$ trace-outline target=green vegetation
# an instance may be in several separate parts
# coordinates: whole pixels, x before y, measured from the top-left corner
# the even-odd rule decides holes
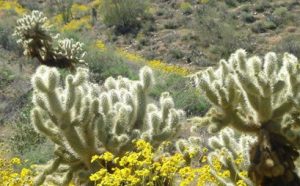
[[[132,32],[140,27],[141,21],[141,20],[145,16],[148,3],[147,1],[133,0],[120,1],[108,0],[104,0],[101,5],[100,10],[102,12],[103,18],[104,23],[108,25],[109,26],[114,26],[116,31],[120,33],[125,33]]]

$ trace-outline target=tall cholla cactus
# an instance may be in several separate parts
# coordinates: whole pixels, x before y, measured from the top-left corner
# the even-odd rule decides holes
[[[218,136],[211,137],[209,140],[209,147],[214,150],[208,154],[208,162],[212,170],[211,169],[212,174],[216,177],[219,182],[227,186],[231,185],[233,186],[238,183],[243,184],[250,186],[254,186],[253,182],[245,175],[250,165],[250,159],[249,155],[250,145],[254,143],[257,140],[253,137],[248,135],[239,135],[233,130],[229,128],[224,128],[226,129],[221,130]],[[221,169],[229,172],[228,176],[220,175],[220,170],[216,170],[213,159],[216,158],[220,160],[222,166]]]
[[[41,64],[63,68],[70,68],[74,70],[74,64],[84,63],[83,56],[84,58],[85,53],[82,48],[83,44],[79,42],[75,42],[69,39],[59,39],[59,35],[54,36],[50,31],[50,27],[48,24],[48,20],[43,13],[35,10],[36,11],[32,11],[30,15],[25,15],[17,21],[17,26],[15,30],[14,35],[18,38],[17,42],[23,46],[24,50],[24,55],[34,58],[37,58]]]
[[[246,53],[242,48],[231,55],[228,61],[221,60],[217,69],[210,68],[195,75],[195,83],[213,105],[204,118],[194,118],[193,121],[201,125],[209,125],[209,131],[214,132],[220,131],[223,128],[229,126],[243,133],[251,133],[258,136],[258,141],[252,148],[250,153],[251,165],[249,169],[249,174],[253,182],[260,185],[300,185],[299,178],[294,172],[294,161],[299,155],[297,151],[300,147],[300,135],[299,128],[300,124],[299,120],[300,104],[299,94],[300,82],[299,76],[300,70],[297,58],[290,54],[285,53],[282,62],[277,61],[277,57],[275,53],[270,53],[266,54],[264,61],[257,57],[246,58]]]
[[[93,155],[102,153],[108,151],[112,153],[116,156],[120,156],[133,149],[132,141],[139,138],[147,140],[155,147],[165,140],[170,140],[175,138],[184,117],[184,111],[175,109],[173,101],[168,93],[163,93],[160,99],[160,108],[154,104],[148,103],[147,94],[153,83],[153,77],[151,69],[144,67],[140,72],[140,80],[134,81],[121,77],[115,79],[111,77],[107,79],[101,88],[94,84],[88,82],[88,71],[82,68],[77,68],[76,74],[67,76],[65,82],[65,87],[59,86],[60,78],[58,71],[54,68],[50,68],[45,66],[40,66],[32,79],[34,90],[33,99],[34,107],[31,114],[32,121],[37,131],[43,134],[55,143],[56,147],[55,154],[57,157],[41,175],[37,177],[35,184],[38,185],[44,182],[47,175],[51,174],[59,170],[60,165],[66,164],[68,167],[65,178],[60,183],[67,184],[74,177],[83,181],[87,181],[89,176],[95,167],[90,162]]]

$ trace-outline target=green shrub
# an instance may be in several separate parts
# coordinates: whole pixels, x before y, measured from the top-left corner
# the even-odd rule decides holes
[[[231,7],[236,7],[237,5],[237,1],[235,0],[225,0],[226,5],[230,6]]]
[[[7,50],[17,52],[15,53],[21,54],[22,52],[21,47],[17,44],[16,40],[12,35],[15,25],[15,20],[13,16],[11,16],[3,20],[2,18],[0,21],[0,44],[3,48]]]
[[[137,79],[137,74],[126,65],[126,61],[120,56],[119,56],[111,49],[109,49],[101,51],[97,49],[95,49],[91,47],[88,51],[87,49],[88,53],[85,59],[88,64],[90,71],[92,74],[93,79],[97,82],[102,81],[109,77],[110,76],[116,77],[120,75],[126,77],[128,77],[132,79]]]
[[[270,21],[260,21],[258,22],[252,26],[251,30],[256,33],[264,33],[268,31],[269,30],[273,30],[277,28],[277,26],[274,22]]]
[[[26,159],[25,165],[39,164],[43,164],[48,162],[54,155],[53,153],[54,149],[54,145],[51,142],[47,141],[33,148],[29,148],[24,151],[22,155],[22,159]]]
[[[241,15],[241,19],[245,22],[248,23],[252,23],[256,21],[256,18],[250,13],[243,12]]]
[[[189,80],[181,76],[174,74],[166,74],[156,72],[157,80],[159,80],[160,81],[156,81],[155,87],[151,90],[150,95],[152,97],[157,100],[160,96],[162,92],[169,91],[171,92],[174,99],[175,106],[181,108],[185,111],[188,116],[193,115],[202,115],[208,110],[209,106],[208,102],[206,102],[199,92],[192,87],[191,86]]]
[[[121,0],[117,1],[113,0],[103,0],[100,7],[103,18],[104,23],[109,26],[114,26],[116,31],[123,34],[125,33],[132,32],[139,28],[141,23],[141,19],[145,16],[148,3],[146,2],[148,1],[134,0]]]
[[[281,53],[286,52],[290,53],[294,55],[299,58],[300,58],[300,41],[299,36],[289,36],[285,38],[275,47],[274,48],[276,51]]]
[[[2,89],[8,85],[14,80],[15,76],[12,71],[13,70],[11,70],[8,68],[4,66],[5,67],[0,67],[0,89]]]
[[[30,110],[32,107],[31,103],[30,105],[26,105],[21,111],[19,117],[16,121],[16,122],[12,124],[13,132],[12,136],[11,137],[8,141],[10,145],[11,149],[15,154],[22,155],[26,152],[28,152],[31,150],[36,148],[45,142],[45,138],[40,135],[40,134],[36,133],[33,127],[30,122]]]
[[[183,13],[183,14],[187,15],[192,13],[193,9],[192,5],[190,3],[186,2],[182,2],[181,4],[180,2],[180,9]]]
[[[290,13],[289,12],[287,8],[285,7],[278,7],[280,8],[276,8],[270,17],[270,18],[275,24],[279,26],[280,25],[288,23],[288,22],[293,20],[293,15]]]
[[[267,9],[271,7],[270,3],[267,1],[263,1],[265,0],[261,1],[258,1],[258,2],[255,7],[254,9],[258,12],[261,13],[265,11]]]
[[[171,48],[169,52],[171,56],[173,59],[180,59],[184,57],[184,55],[183,51],[182,51],[178,48],[172,48],[172,50]]]
[[[164,28],[167,29],[175,29],[179,27],[180,26],[177,20],[175,19],[170,19],[172,20],[167,20],[164,24]]]

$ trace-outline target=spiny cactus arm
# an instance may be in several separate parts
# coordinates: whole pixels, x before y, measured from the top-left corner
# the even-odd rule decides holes
[[[34,185],[37,186],[41,185],[45,180],[47,175],[49,175],[57,170],[57,169],[61,163],[62,159],[59,157],[58,157],[47,166],[40,175],[37,176],[34,181]]]
[[[83,59],[86,54],[83,49],[83,43],[77,42],[76,42],[72,39],[65,38],[67,39],[58,40],[58,45],[56,49],[55,47],[55,53],[57,58],[64,58],[68,60],[72,63],[84,63],[85,61]]]
[[[168,93],[162,93],[161,101],[162,103],[161,108],[162,106],[161,110],[156,110],[157,108],[148,114],[148,118],[147,122],[148,128],[149,130],[144,133],[144,138],[150,137],[153,142],[155,147],[163,141],[165,141],[175,136],[181,126],[181,123],[185,116],[184,117],[184,112],[181,110],[176,110],[174,107],[173,101],[171,97],[170,97]],[[150,109],[147,110],[151,110],[151,107]],[[166,112],[168,113],[163,113]]]
[[[47,109],[46,112],[48,112],[49,118],[42,122],[48,123],[47,122],[50,118],[52,122],[56,126],[59,132],[64,138],[65,141],[64,146],[71,147],[75,154],[82,157],[88,165],[91,154],[86,152],[94,153],[95,149],[95,143],[92,141],[87,142],[88,138],[86,133],[91,133],[92,123],[90,120],[94,114],[91,111],[90,107],[94,107],[90,96],[80,97],[76,98],[76,95],[81,95],[80,88],[86,81],[87,76],[86,71],[79,68],[77,74],[74,76],[68,76],[66,80],[67,85],[64,91],[58,84],[59,76],[57,69],[41,66],[37,71],[32,80],[37,96],[44,97],[40,104],[43,107]],[[85,127],[90,130],[86,131],[82,129]],[[73,108],[79,105],[82,107],[80,108]],[[75,113],[78,109],[79,113]],[[90,89],[85,91],[91,91]],[[80,102],[80,104],[74,104]],[[75,100],[80,99],[82,100]]]
[[[198,137],[192,136],[187,139],[181,139],[177,140],[175,146],[178,152],[180,152],[184,157],[188,165],[194,165],[190,163],[198,163],[200,158],[201,153],[203,155],[201,147],[203,144],[203,139],[200,137]]]
[[[220,177],[221,175],[216,173],[221,172],[221,170],[215,170],[213,159],[215,162],[214,158],[219,160],[222,166],[222,170],[228,170],[230,173],[230,177],[225,178],[221,177],[220,180],[235,183],[238,179],[242,179],[247,185],[253,185],[252,181],[241,173],[247,170],[250,164],[250,160],[248,152],[250,148],[250,145],[257,140],[251,136],[243,135],[239,137],[235,131],[231,129],[227,128],[221,131],[218,136],[213,137],[209,138],[209,147],[213,149],[213,151],[209,153],[208,157],[210,166],[214,170],[215,174],[214,175]]]
[[[55,143],[59,145],[64,146],[61,139],[62,139],[62,137],[58,131],[56,130],[54,125],[50,122],[51,121],[45,122],[43,121],[39,110],[38,109],[34,109],[33,111],[32,109],[31,116],[33,124],[37,131],[38,131],[47,136]],[[54,127],[50,127],[50,126],[54,126]]]
[[[217,152],[213,152],[209,154],[207,158],[208,162],[208,163],[210,166],[210,172],[221,184],[225,186],[226,185],[233,186],[235,185],[233,181],[230,179],[222,176],[220,172],[221,170],[221,169],[219,170],[220,167],[217,167],[217,169],[215,169],[216,165],[214,158],[215,160],[218,156],[218,153]]]

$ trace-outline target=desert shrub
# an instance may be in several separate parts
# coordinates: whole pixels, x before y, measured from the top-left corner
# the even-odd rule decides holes
[[[200,115],[204,114],[209,107],[209,105],[203,98],[200,93],[190,86],[188,79],[185,78],[179,75],[173,74],[169,74],[159,73],[157,72],[158,79],[160,79],[163,81],[158,81],[157,80],[156,85],[151,91],[149,95],[155,99],[159,99],[159,97],[162,92],[169,91],[171,92],[174,99],[174,102],[176,106],[181,108],[185,111],[187,115],[195,115],[199,114]]]
[[[179,27],[180,26],[178,22],[178,20],[174,19],[169,20],[165,21],[164,26],[164,28],[169,29],[175,29]]]
[[[256,18],[250,13],[243,12],[241,15],[241,19],[245,22],[248,23],[252,23],[256,21]]]
[[[254,8],[256,11],[261,13],[262,12],[263,12],[267,9],[271,7],[270,3],[267,1],[258,1],[256,4],[256,6]]]
[[[54,145],[47,140],[43,143],[34,147],[35,148],[30,148],[24,151],[22,155],[21,154],[22,159],[26,159],[27,161],[23,164],[27,165],[36,164],[42,164],[46,163],[51,159],[52,159],[54,155],[53,153],[54,149]]]
[[[235,0],[225,0],[226,5],[230,6],[231,7],[236,7],[237,5],[237,1]]]
[[[1,89],[5,87],[14,80],[15,76],[13,72],[13,71],[8,68],[4,66],[5,67],[0,67],[0,89]]]
[[[172,50],[171,48],[169,52],[171,56],[173,59],[180,59],[184,57],[184,52],[179,48],[172,48]]]
[[[147,1],[133,0],[123,0],[119,1],[109,0],[104,0],[101,4],[100,8],[103,18],[104,23],[109,26],[114,26],[116,31],[119,33],[126,33],[134,31],[138,28],[140,27],[142,17],[145,16],[145,10],[147,9],[147,5],[148,5]]]
[[[272,22],[273,22],[277,25],[279,26],[280,25],[285,24],[292,20],[293,20],[293,15],[290,13],[289,12],[287,8],[285,7],[278,7],[280,8],[276,8],[270,17],[269,17]]]
[[[182,2],[181,4],[180,2],[180,9],[182,12],[182,13],[187,15],[192,13],[193,9],[192,5],[190,3],[186,2]]]
[[[264,20],[266,21],[260,21],[254,24],[251,28],[251,30],[255,33],[264,33],[268,31],[269,30],[273,30],[277,28],[277,26],[274,22],[269,20]]]
[[[215,6],[207,5],[202,5],[202,8],[198,9],[195,21],[196,34],[197,34],[199,39],[200,45],[207,48],[210,47],[210,52],[212,52],[216,58],[221,58],[228,57],[230,53],[231,53],[237,49],[242,46],[246,48],[251,50],[251,46],[245,42],[249,41],[248,37],[249,37],[247,32],[240,32],[240,28],[238,28],[239,23],[238,20],[234,19],[229,12],[227,12],[225,7],[220,4],[213,5]]]
[[[15,21],[16,20],[12,17],[8,17],[10,18],[0,20],[0,45],[5,49],[11,51],[15,51],[15,53],[20,54],[21,52],[21,47],[19,47],[17,43],[15,38],[12,35],[15,24],[14,25]]]
[[[275,47],[274,48],[276,51],[281,53],[286,52],[290,53],[300,58],[300,41],[299,36],[288,36],[285,38]]]
[[[31,103],[30,105],[26,105],[21,111],[19,117],[16,121],[16,122],[12,124],[13,132],[13,133],[10,139],[9,138],[9,143],[12,151],[16,154],[21,155],[26,151],[30,151],[30,150],[35,148],[45,142],[45,138],[40,135],[40,134],[36,133],[33,127],[30,122],[30,110],[32,107]]]
[[[72,13],[71,9],[72,11],[73,0],[56,0],[55,3],[56,1],[56,6],[59,13],[62,14],[63,19],[64,23],[69,23],[67,22],[71,21],[72,17]]]
[[[137,77],[136,73],[132,70],[131,70],[122,57],[117,55],[112,49],[103,50],[93,49],[95,48],[92,48],[88,49],[88,54],[85,59],[89,66],[89,68],[95,81],[100,82],[98,81],[102,81],[110,76],[116,77],[119,75],[121,75],[125,77],[129,77],[133,79],[136,79]]]

